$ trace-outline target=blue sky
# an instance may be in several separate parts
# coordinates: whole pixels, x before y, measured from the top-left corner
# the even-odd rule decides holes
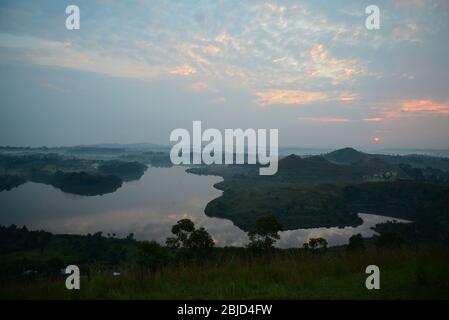
[[[280,146],[382,148],[386,147],[449,148],[449,2],[416,0],[404,1],[126,1],[99,0],[57,1],[5,0],[0,2],[0,145],[54,146],[114,142],[124,143],[145,142],[168,144],[170,132],[176,128],[191,128],[193,120],[203,120],[203,128],[278,128]],[[79,5],[81,13],[81,29],[70,31],[65,28],[65,7],[71,4]],[[374,4],[380,7],[380,30],[366,30],[365,25],[365,6]]]

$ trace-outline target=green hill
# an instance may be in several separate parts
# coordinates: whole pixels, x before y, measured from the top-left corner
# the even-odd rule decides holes
[[[425,169],[429,167],[435,169],[446,171],[449,171],[449,158],[440,157],[418,154],[403,155],[385,154],[370,154],[359,151],[349,147],[347,148],[339,149],[323,155],[324,158],[333,163],[338,164],[343,164],[345,165],[357,163],[357,162],[375,158],[380,159],[385,162],[394,165],[405,164],[415,168]]]
[[[329,161],[338,164],[353,164],[357,162],[361,161],[367,158],[368,155],[362,152],[361,152],[349,147],[341,149],[337,150],[336,150],[325,155],[323,156]]]
[[[289,155],[279,161],[278,179],[287,180],[294,180],[297,182],[304,182],[308,184],[327,183],[340,183],[357,182],[379,180],[395,180],[399,178],[404,179],[409,178],[398,165],[388,163],[379,158],[366,156],[360,157],[352,157],[351,163],[343,164],[339,164],[330,161],[324,156],[315,156],[304,158],[294,155]],[[351,153],[355,155],[351,150],[345,154]],[[349,156],[345,158],[349,161]],[[342,155],[347,151],[343,151]]]
[[[361,222],[356,215],[357,212],[367,212],[375,205],[380,205],[372,212],[396,217],[399,211],[408,213],[403,216],[412,220],[417,217],[411,214],[410,201],[414,196],[413,188],[404,189],[407,184],[401,184],[404,180],[416,182],[415,189],[420,190],[421,185],[427,183],[438,183],[431,186],[439,191],[447,176],[437,170],[428,171],[403,165],[399,159],[409,160],[398,155],[394,158],[397,162],[389,161],[394,156],[386,156],[366,154],[350,148],[345,148],[326,155],[303,157],[293,154],[279,160],[278,173],[272,176],[260,176],[255,168],[250,166],[202,166],[189,172],[200,174],[220,175],[225,179],[215,187],[223,191],[223,195],[208,204],[204,212],[209,216],[229,219],[243,230],[251,230],[256,220],[263,215],[274,214],[284,229],[345,226],[357,225]],[[345,197],[344,192],[347,186],[355,186],[366,183],[385,191],[367,192],[363,201],[357,198]],[[407,193],[405,197],[399,197],[394,204],[398,210],[383,211],[384,202],[393,203],[387,196],[391,186]],[[413,203],[414,212],[423,206],[434,213],[440,208],[424,206],[429,199],[424,197]],[[348,162],[344,164],[335,162],[335,160]],[[379,198],[381,193],[386,198]],[[429,230],[425,226],[424,231]]]

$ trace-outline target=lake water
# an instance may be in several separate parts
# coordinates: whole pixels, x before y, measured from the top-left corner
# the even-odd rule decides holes
[[[213,188],[214,184],[221,181],[221,177],[193,175],[185,172],[186,167],[158,168],[150,167],[140,180],[126,183],[114,193],[91,197],[79,196],[65,193],[51,186],[29,182],[10,191],[0,192],[0,225],[15,224],[19,226],[25,225],[30,229],[42,229],[55,233],[86,234],[101,231],[105,234],[114,233],[122,237],[132,232],[138,240],[153,239],[162,243],[170,234],[171,226],[183,218],[190,218],[198,227],[204,227],[212,236],[218,246],[232,245],[237,246],[245,245],[248,241],[245,233],[228,220],[208,217],[204,214],[204,208],[208,202],[221,195],[221,191]],[[407,221],[377,215],[359,214],[364,222],[358,227],[301,229],[281,232],[281,238],[277,245],[284,248],[302,246],[310,237],[324,237],[330,245],[338,245],[347,243],[350,236],[359,233],[367,237],[376,234],[372,229],[376,224],[394,220],[401,222]]]

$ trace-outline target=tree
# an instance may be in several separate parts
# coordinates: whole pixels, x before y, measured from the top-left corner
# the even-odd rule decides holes
[[[126,240],[131,241],[131,242],[135,241],[134,234],[135,233],[130,233],[126,236]]]
[[[248,244],[248,248],[263,250],[269,250],[273,249],[275,242],[280,239],[279,232],[282,228],[282,227],[273,215],[260,217],[256,222],[255,229],[247,233],[251,242]]]
[[[51,239],[51,234],[47,232],[43,231],[39,231],[37,234],[37,238],[36,241],[39,248],[41,254],[43,253],[46,246],[47,246]]]
[[[195,229],[194,223],[188,219],[182,219],[177,222],[177,224],[172,227],[172,233],[177,237],[171,237],[167,238],[166,242],[167,246],[174,248],[178,248],[201,249],[208,249],[214,247],[214,242],[212,238],[208,232],[203,228]]]
[[[186,247],[186,244],[189,237],[191,233],[195,230],[194,223],[189,219],[181,219],[173,226],[171,232],[177,237],[173,238],[167,238],[166,242],[167,246],[175,248],[184,247]]]
[[[327,240],[321,237],[317,238],[310,238],[308,242],[309,243],[304,243],[303,248],[307,250],[309,250],[309,249],[314,252],[325,251],[327,250],[327,244],[328,246]]]
[[[193,231],[190,235],[186,242],[186,247],[194,249],[209,249],[213,247],[214,246],[214,242],[212,238],[208,232],[203,228],[199,228],[199,229]]]
[[[357,235],[353,235],[349,238],[349,242],[347,247],[347,251],[350,252],[361,252],[365,251],[365,245],[364,240],[361,234],[355,234]]]
[[[138,263],[142,268],[155,270],[165,264],[168,259],[168,254],[165,248],[158,243],[154,241],[143,241],[139,243],[138,250]]]
[[[402,235],[397,232],[389,231],[385,231],[387,232],[382,232],[378,238],[377,237],[376,246],[378,248],[388,247],[393,248],[400,248],[403,244],[405,241]]]

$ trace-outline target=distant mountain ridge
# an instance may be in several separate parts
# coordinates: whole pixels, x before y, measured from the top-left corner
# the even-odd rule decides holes
[[[306,157],[303,158],[297,155],[290,155],[281,159],[279,163],[278,173],[280,178],[285,179],[294,179],[304,181],[308,183],[339,182],[348,182],[380,180],[385,180],[408,179],[409,177],[398,165],[389,163],[377,157],[371,157],[354,149],[349,148],[345,148],[332,153],[329,161],[328,155],[322,155]]]
[[[326,154],[324,156],[328,161],[339,164],[352,164],[365,159],[368,157],[368,154],[358,151],[353,148],[349,147],[344,148],[336,150]]]
[[[405,165],[409,165],[414,168],[419,168],[424,169],[428,167],[445,171],[449,171],[449,158],[417,154],[401,155],[375,154],[371,154],[362,152],[349,147],[347,148],[339,149],[323,155],[330,162],[338,164],[353,164],[366,159],[379,159],[387,163],[397,165],[401,164]]]

